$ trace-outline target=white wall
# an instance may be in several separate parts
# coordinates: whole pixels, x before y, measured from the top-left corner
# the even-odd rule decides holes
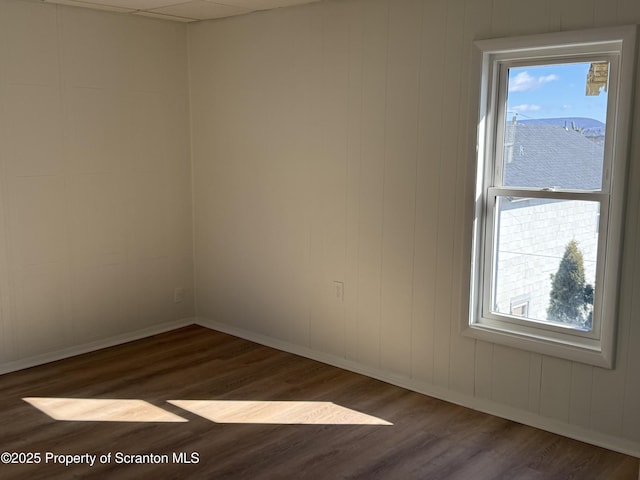
[[[467,313],[472,172],[469,166],[469,70],[472,39],[640,22],[640,4],[635,0],[348,0],[334,1],[191,25],[189,34],[194,182],[197,314],[221,328],[343,363],[411,387],[640,456],[640,326],[637,301],[640,297],[639,206],[638,143],[633,147],[616,369],[611,371],[464,338],[458,334],[459,319]],[[333,281],[345,282],[344,304],[336,298]],[[640,138],[640,119],[636,115],[635,139]]]
[[[192,234],[186,34],[185,25],[33,2],[0,0],[0,367],[50,353],[192,316]],[[185,302],[173,304],[174,287],[186,288]]]

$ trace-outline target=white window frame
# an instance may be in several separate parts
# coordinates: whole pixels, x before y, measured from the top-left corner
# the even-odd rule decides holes
[[[469,317],[461,319],[461,334],[473,338],[607,368],[613,368],[626,182],[630,137],[629,127],[632,111],[637,27],[629,26],[476,41],[474,45],[474,73],[471,101],[475,152],[473,163],[476,173],[470,292]],[[610,61],[610,78],[605,139],[605,154],[602,192],[551,191],[541,189],[509,188],[496,185],[497,170],[502,154],[500,141],[507,84],[505,73],[508,66],[556,63],[578,61],[591,62],[599,59]],[[593,316],[593,329],[589,332],[525,320],[514,316],[492,312],[487,307],[490,298],[492,259],[493,204],[498,195],[511,194],[522,197],[524,190],[529,198],[594,200],[600,203],[597,285]]]

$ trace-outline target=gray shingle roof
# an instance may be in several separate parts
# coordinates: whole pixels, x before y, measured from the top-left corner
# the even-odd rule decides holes
[[[588,138],[578,131],[555,125],[535,125],[509,124],[505,131],[505,154],[504,185],[523,187],[592,190],[600,190],[602,182],[603,154],[603,144]]]

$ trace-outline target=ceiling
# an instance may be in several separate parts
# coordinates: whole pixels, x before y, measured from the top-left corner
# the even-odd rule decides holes
[[[320,0],[43,0],[44,2],[132,14],[183,22],[190,22],[214,19],[250,13],[254,11],[278,8],[315,2]]]

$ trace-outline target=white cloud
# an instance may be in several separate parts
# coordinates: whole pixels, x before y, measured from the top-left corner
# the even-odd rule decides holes
[[[509,108],[509,110],[517,113],[534,112],[541,110],[542,107],[540,105],[530,104],[524,104],[515,106]]]
[[[509,81],[509,92],[524,92],[533,90],[547,83],[559,80],[558,76],[554,74],[548,74],[550,75],[536,77],[532,76],[526,71],[525,71],[518,74]]]

